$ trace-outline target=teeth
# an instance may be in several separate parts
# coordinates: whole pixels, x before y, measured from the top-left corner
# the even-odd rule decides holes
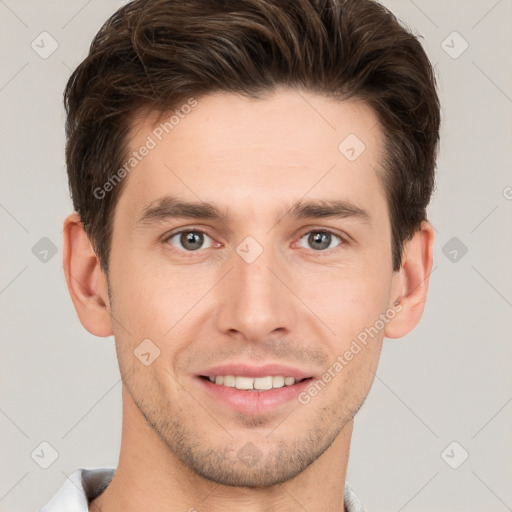
[[[282,376],[274,376],[272,379],[272,387],[275,388],[279,388],[284,386],[285,382],[285,378]]]
[[[225,376],[224,376],[222,385],[229,387],[235,387],[235,384],[236,380],[234,376],[229,375]]]
[[[245,377],[237,376],[235,382],[235,387],[240,390],[247,390],[254,389],[254,385],[255,379],[249,377]]]
[[[273,388],[273,377],[269,376],[267,377],[255,378],[253,388],[259,390],[268,390]]]
[[[267,390],[292,385],[296,383],[296,379],[292,377],[276,376],[268,376],[255,378],[240,376],[225,375],[227,376],[212,376],[208,377],[210,381],[216,384],[231,387],[235,387],[240,390]]]

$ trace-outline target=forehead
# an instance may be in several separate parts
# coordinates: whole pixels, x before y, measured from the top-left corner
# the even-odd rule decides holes
[[[378,120],[373,110],[361,101],[338,101],[319,94],[289,89],[282,89],[258,99],[227,93],[210,94],[177,107],[178,112],[140,116],[133,124],[129,156],[138,152],[136,165],[130,171],[118,206],[136,214],[151,202],[166,194],[177,195],[185,199],[217,203],[225,209],[239,209],[248,215],[305,197],[327,199],[343,198],[377,207],[383,203],[384,191],[380,180],[383,142]]]

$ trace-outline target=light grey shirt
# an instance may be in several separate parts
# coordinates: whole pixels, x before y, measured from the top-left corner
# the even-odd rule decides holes
[[[89,509],[88,504],[103,492],[109,484],[114,474],[115,468],[110,467],[106,468],[89,469],[79,468],[72,473],[49,503],[38,511],[40,512],[88,512]],[[366,512],[365,507],[352,488],[346,482],[345,487],[344,504],[346,512]]]

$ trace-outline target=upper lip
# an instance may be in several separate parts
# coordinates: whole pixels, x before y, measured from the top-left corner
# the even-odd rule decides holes
[[[270,376],[277,376],[292,377],[298,380],[311,377],[311,374],[294,367],[278,364],[266,364],[262,366],[254,366],[242,363],[233,363],[229,364],[224,364],[212,367],[198,373],[198,376],[204,376],[208,377],[213,376],[223,376],[227,375],[253,377],[251,378]]]

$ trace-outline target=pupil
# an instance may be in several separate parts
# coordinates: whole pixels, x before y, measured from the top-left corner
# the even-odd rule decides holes
[[[190,250],[195,250],[199,249],[202,245],[203,241],[203,237],[202,233],[192,232],[184,233],[180,236],[181,242],[184,247]]]
[[[329,233],[311,233],[309,237],[309,241],[313,249],[318,250],[324,249],[329,247],[331,241],[331,237]]]

